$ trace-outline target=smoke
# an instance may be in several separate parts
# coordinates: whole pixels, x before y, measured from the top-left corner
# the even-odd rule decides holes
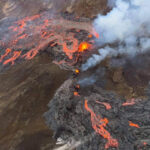
[[[108,1],[107,5],[111,8],[115,6],[115,4],[116,0],[108,0]]]
[[[100,55],[94,55],[90,58],[88,59],[86,63],[82,65],[82,70],[84,71],[91,67],[92,67],[99,63],[108,56],[115,56],[119,54],[126,54],[129,56],[134,56],[137,54],[147,52],[150,48],[150,1],[148,0],[131,0],[133,1],[125,0],[109,0],[108,6],[114,6],[112,10],[104,16],[100,14],[95,20],[93,24],[100,36],[99,40],[97,42],[98,45],[103,48],[98,50],[99,54]],[[109,45],[113,45],[113,43],[117,43],[117,46],[111,46]]]

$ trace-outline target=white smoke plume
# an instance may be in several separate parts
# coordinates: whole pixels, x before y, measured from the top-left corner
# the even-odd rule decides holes
[[[102,15],[98,15],[93,24],[95,28],[98,32],[100,36],[99,41],[98,39],[97,44],[100,46],[104,48],[98,50],[99,54],[100,55],[94,55],[90,58],[88,59],[86,63],[82,65],[82,70],[84,71],[93,66],[94,66],[99,63],[108,56],[115,56],[119,54],[126,54],[131,56],[135,56],[136,54],[143,53],[149,50],[150,50],[150,0],[131,0],[133,1],[127,0],[109,0],[108,6],[109,5],[113,4],[113,9],[108,13],[104,16]],[[117,43],[118,45],[117,46],[112,48],[107,45],[114,44],[112,43]]]

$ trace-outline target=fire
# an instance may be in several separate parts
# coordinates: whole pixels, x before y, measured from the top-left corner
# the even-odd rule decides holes
[[[90,44],[86,42],[82,42],[81,44],[80,42],[79,48],[79,52],[82,52],[90,48],[92,46]]]
[[[75,72],[77,74],[81,73],[80,72],[79,69],[76,69]]]
[[[79,93],[75,91],[74,94],[74,96],[79,96]]]
[[[134,122],[129,121],[129,125],[133,127],[140,128],[138,124],[132,123]]]
[[[10,53],[11,53],[12,50],[9,48],[8,47],[5,51],[5,54],[0,57],[0,62],[2,62],[5,57]]]
[[[61,46],[63,52],[65,53],[69,60],[67,64],[70,65],[75,64],[78,60],[78,58],[83,51],[87,50],[92,47],[90,46],[92,45],[87,42],[83,42],[79,43],[79,40],[76,38],[74,33],[70,32],[68,32],[68,30],[73,28],[77,30],[79,33],[82,29],[83,30],[87,31],[89,35],[87,36],[90,38],[95,37],[93,36],[98,37],[98,35],[91,25],[91,23],[83,22],[79,22],[64,20],[63,18],[55,19],[48,18],[43,14],[37,14],[37,15],[26,17],[22,19],[12,23],[10,27],[8,27],[8,32],[11,36],[9,38],[4,36],[2,40],[0,40],[0,46],[6,46],[11,47],[11,50],[18,50],[22,49],[29,50],[25,53],[12,53],[7,49],[5,50],[5,54],[0,56],[0,62],[2,62],[7,55],[11,54],[14,60],[14,55],[21,58],[28,59],[26,60],[31,59],[35,57],[39,52],[40,51],[45,49],[45,46],[49,46],[53,47],[53,46],[57,45]],[[91,38],[90,43],[91,43],[92,39]],[[5,61],[6,65],[7,61]],[[65,61],[62,63],[66,63]],[[9,58],[8,61],[10,61]],[[14,63],[14,61],[11,62]],[[77,74],[79,73],[78,71]]]
[[[97,132],[95,133],[101,134],[99,135],[103,136],[103,138],[107,139],[107,143],[105,145],[105,149],[108,149],[110,147],[118,147],[119,144],[117,140],[113,138],[110,134],[104,127],[106,127],[106,126],[108,123],[108,119],[106,118],[101,118],[101,117],[100,115],[96,116],[96,115],[88,106],[87,100],[85,100],[85,109],[89,112],[91,113],[91,120],[93,129]]]

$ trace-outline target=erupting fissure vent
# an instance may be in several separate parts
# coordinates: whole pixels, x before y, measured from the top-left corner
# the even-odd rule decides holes
[[[48,47],[60,46],[62,50],[59,50],[63,52],[64,52],[69,60],[74,61],[74,57],[77,57],[86,50],[92,49],[91,48],[91,44],[85,41],[83,42],[76,37],[75,35],[79,34],[76,30],[78,31],[83,30],[87,32],[91,36],[87,37],[87,38],[92,41],[92,35],[96,37],[100,37],[98,35],[93,28],[90,22],[80,22],[65,20],[63,18],[57,19],[53,19],[47,14],[39,14],[41,15],[30,16],[32,17],[28,17],[10,24],[12,25],[5,30],[7,31],[0,42],[0,48],[3,49],[7,48],[4,55],[3,51],[2,54],[0,60],[4,65],[9,64],[9,63],[14,64],[15,60],[19,58],[31,59],[35,57],[38,53]],[[57,62],[57,64],[65,63],[65,60]],[[71,31],[72,29],[76,29],[75,31]],[[24,50],[29,50],[25,53]],[[78,55],[73,55],[76,53]]]

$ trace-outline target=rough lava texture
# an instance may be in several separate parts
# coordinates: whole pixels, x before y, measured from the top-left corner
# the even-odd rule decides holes
[[[81,141],[81,145],[80,145],[75,149],[80,150],[104,150],[105,144],[108,141],[101,136],[101,135],[94,133],[94,129],[92,127],[90,117],[90,113],[86,110],[84,106],[85,100],[88,100],[88,105],[94,112],[97,116],[99,115],[103,118],[107,118],[109,121],[108,125],[106,125],[105,129],[110,132],[112,137],[118,140],[119,144],[119,148],[113,148],[111,147],[108,149],[113,150],[117,149],[122,150],[139,150],[137,149],[145,150],[149,150],[150,146],[150,120],[149,115],[150,117],[150,113],[149,106],[150,108],[149,92],[149,88],[145,91],[148,98],[144,100],[137,100],[136,104],[131,106],[121,106],[126,100],[110,91],[106,91],[99,86],[94,85],[81,87],[79,91],[79,96],[74,96],[73,93],[75,83],[74,79],[68,79],[57,91],[52,99],[49,104],[49,111],[45,113],[45,118],[46,116],[47,123],[54,132],[54,136],[56,139],[60,137],[67,143],[72,137],[76,141]],[[106,102],[110,104],[112,108],[108,110],[102,105],[96,102],[97,101],[102,102]],[[139,128],[134,127],[129,125],[129,120],[139,125]]]
[[[52,132],[48,129],[46,125],[43,117],[43,113],[48,110],[47,105],[49,100],[53,95],[55,91],[62,83],[68,76],[68,71],[61,70],[58,66],[51,63],[52,59],[53,58],[46,54],[41,54],[37,56],[32,60],[20,62],[20,61],[13,66],[6,67],[7,69],[0,73],[0,123],[0,150],[46,150],[51,149],[55,146],[55,142],[52,138]],[[74,16],[84,17],[89,14],[88,18],[91,18],[99,13],[99,11],[104,12],[106,6],[102,5],[97,5],[97,10],[92,13],[96,8],[89,9],[88,3],[84,4],[82,1],[58,0],[59,1],[53,0],[0,0],[0,26],[6,28],[10,25],[11,21],[45,12],[49,11],[51,15],[60,13],[66,15],[70,16],[76,13]],[[102,0],[102,3],[97,0],[97,3],[105,4],[106,0]],[[5,34],[3,28],[0,29],[0,34]],[[92,4],[94,7],[96,1],[93,1]],[[85,13],[85,9],[91,13]],[[1,54],[5,53],[1,48]],[[3,22],[7,22],[7,25],[4,25]],[[1,67],[0,70],[4,70]],[[81,9],[78,9],[79,6]],[[80,6],[81,2],[82,6]]]

